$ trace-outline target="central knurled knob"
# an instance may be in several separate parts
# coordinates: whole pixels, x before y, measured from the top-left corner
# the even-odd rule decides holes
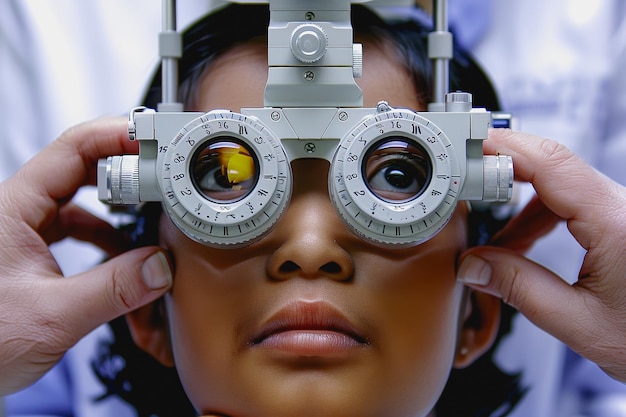
[[[309,64],[319,61],[327,52],[327,36],[323,28],[314,24],[303,24],[295,29],[291,37],[291,50],[296,59],[304,63]]]

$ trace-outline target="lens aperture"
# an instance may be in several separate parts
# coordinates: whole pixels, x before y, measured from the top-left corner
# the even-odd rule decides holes
[[[209,200],[222,203],[236,201],[242,199],[253,189],[257,182],[259,174],[259,168],[253,152],[245,145],[236,139],[228,137],[217,137],[198,149],[193,158],[191,166],[192,176],[196,189]]]
[[[392,137],[387,139],[371,149],[365,156],[363,166],[363,175],[366,180],[366,184],[372,193],[383,200],[391,202],[404,202],[409,201],[421,195],[428,186],[432,175],[432,165],[427,152],[422,146],[411,140],[399,137]]]

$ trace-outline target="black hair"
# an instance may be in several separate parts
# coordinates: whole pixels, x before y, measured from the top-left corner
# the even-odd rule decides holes
[[[93,365],[94,371],[108,389],[102,396],[117,395],[137,409],[139,417],[193,417],[195,413],[184,392],[174,369],[163,367],[135,346],[129,338],[125,322],[123,317],[111,323],[115,336],[115,342],[104,347],[99,362]],[[179,100],[185,103],[193,102],[198,83],[215,58],[235,45],[266,34],[269,20],[268,6],[231,5],[199,21],[183,34],[184,53],[179,63]],[[436,408],[437,417],[456,417],[460,415],[474,417],[499,417],[507,415],[521,398],[524,390],[520,386],[520,375],[510,375],[503,372],[494,364],[493,356],[497,342],[488,352],[467,368],[453,370]],[[425,104],[431,100],[431,68],[427,52],[427,36],[430,29],[412,20],[387,23],[364,6],[352,5],[352,23],[355,33],[364,33],[391,40],[413,80],[418,101]],[[460,90],[472,93],[474,105],[494,111],[500,108],[494,88],[485,74],[468,53],[456,46],[454,58],[450,65],[450,82],[452,90]],[[160,205],[152,203],[143,206],[137,214],[137,221],[128,231],[138,246],[158,243],[158,224],[161,211]],[[484,244],[494,232],[501,228],[505,220],[495,219],[489,211],[476,211],[469,214],[470,232],[469,245]],[[158,68],[146,93],[143,105],[155,109],[161,98],[161,74]],[[102,372],[102,363],[107,364],[107,354],[124,356],[127,370],[113,375]],[[503,304],[502,320],[497,340],[510,331],[510,325],[514,310]],[[153,393],[156,386],[163,388],[160,395],[144,395],[144,391]]]

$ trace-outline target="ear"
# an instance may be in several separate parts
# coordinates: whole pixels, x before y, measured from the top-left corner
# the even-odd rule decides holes
[[[464,368],[471,364],[491,347],[496,337],[500,323],[501,305],[500,299],[485,293],[469,290],[465,304],[465,308],[461,318],[463,322],[459,334],[457,350],[454,363],[454,368]]]
[[[167,322],[163,310],[163,300],[161,299],[126,314],[126,319],[132,338],[137,346],[152,356],[163,365],[169,367],[174,367],[174,360],[169,335]]]

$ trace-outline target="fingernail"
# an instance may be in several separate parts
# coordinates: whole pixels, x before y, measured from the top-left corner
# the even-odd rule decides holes
[[[164,254],[160,252],[157,252],[145,261],[141,269],[143,281],[148,288],[152,290],[158,290],[170,286],[172,282],[172,274],[167,260]]]
[[[466,284],[472,284],[482,286],[488,286],[491,280],[492,269],[489,263],[478,257],[469,254],[462,262],[457,273],[457,280]]]

